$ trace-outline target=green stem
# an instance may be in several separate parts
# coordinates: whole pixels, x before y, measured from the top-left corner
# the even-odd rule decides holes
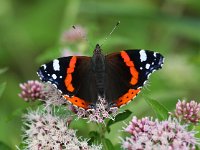
[[[105,142],[103,141],[105,141],[104,138],[105,140],[106,127],[104,124],[99,124],[97,123],[98,128],[100,137],[100,143],[103,144],[104,149],[107,149],[107,146]]]

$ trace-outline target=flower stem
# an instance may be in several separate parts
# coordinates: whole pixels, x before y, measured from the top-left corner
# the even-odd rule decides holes
[[[105,142],[104,143],[105,139],[106,127],[104,124],[101,124],[97,123],[98,128],[100,137],[99,136],[100,141],[104,148],[108,147],[107,146]]]

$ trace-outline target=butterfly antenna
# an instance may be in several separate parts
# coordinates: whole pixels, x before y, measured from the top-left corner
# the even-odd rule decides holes
[[[112,30],[107,36],[104,40],[100,46],[101,47],[108,39],[118,26],[120,23],[120,22],[119,20]]]
[[[82,31],[81,33],[80,29],[73,25],[72,27],[84,40],[88,43],[91,48],[93,48],[92,44],[91,43],[86,36],[86,34],[82,34]]]

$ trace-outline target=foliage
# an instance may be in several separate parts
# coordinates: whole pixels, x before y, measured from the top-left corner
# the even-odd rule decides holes
[[[145,99],[146,101],[153,110],[155,113],[158,119],[162,120],[166,120],[169,116],[169,111],[161,104],[157,101],[149,98],[147,96]]]

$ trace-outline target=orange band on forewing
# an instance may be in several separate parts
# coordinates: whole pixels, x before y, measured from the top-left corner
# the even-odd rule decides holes
[[[132,77],[130,82],[133,86],[134,85],[139,81],[133,77]]]
[[[73,56],[70,61],[69,66],[66,71],[67,74],[64,83],[65,81],[65,85],[68,91],[73,92],[74,90],[74,88],[71,82],[72,82],[72,74],[74,71],[75,65],[77,60],[76,56]]]
[[[67,86],[67,90],[71,92],[75,91],[74,90],[74,88],[72,84],[71,83]]]
[[[130,71],[131,75],[136,77],[137,79],[138,77],[138,73],[136,69],[133,67],[135,66],[131,67],[130,66]]]
[[[73,56],[70,61],[69,66],[69,68],[75,68],[76,60],[77,60],[76,56]]]
[[[130,62],[126,62],[126,65],[130,67],[134,67],[134,65],[132,61],[128,61]]]
[[[74,68],[67,68],[67,74],[70,74],[74,72]]]
[[[117,106],[119,107],[127,103],[135,97],[140,91],[140,89],[135,89],[137,90],[133,89],[129,89],[129,91],[118,99],[117,102]]]
[[[129,62],[130,61],[130,57],[128,55],[125,51],[121,51],[121,56],[124,60],[124,62]]]
[[[130,83],[130,84],[134,85],[137,84],[139,75],[138,72],[135,67],[134,62],[130,60],[130,58],[126,52],[125,51],[121,51],[121,56],[126,64],[126,67],[127,65],[130,69],[130,72],[132,76]]]
[[[71,97],[64,95],[64,98],[69,101],[76,106],[86,109],[88,109],[88,107],[89,103],[87,103],[82,99],[79,98],[75,96]]]
[[[66,78],[65,79],[65,85],[67,86],[71,83],[72,79],[72,74],[67,74]]]

